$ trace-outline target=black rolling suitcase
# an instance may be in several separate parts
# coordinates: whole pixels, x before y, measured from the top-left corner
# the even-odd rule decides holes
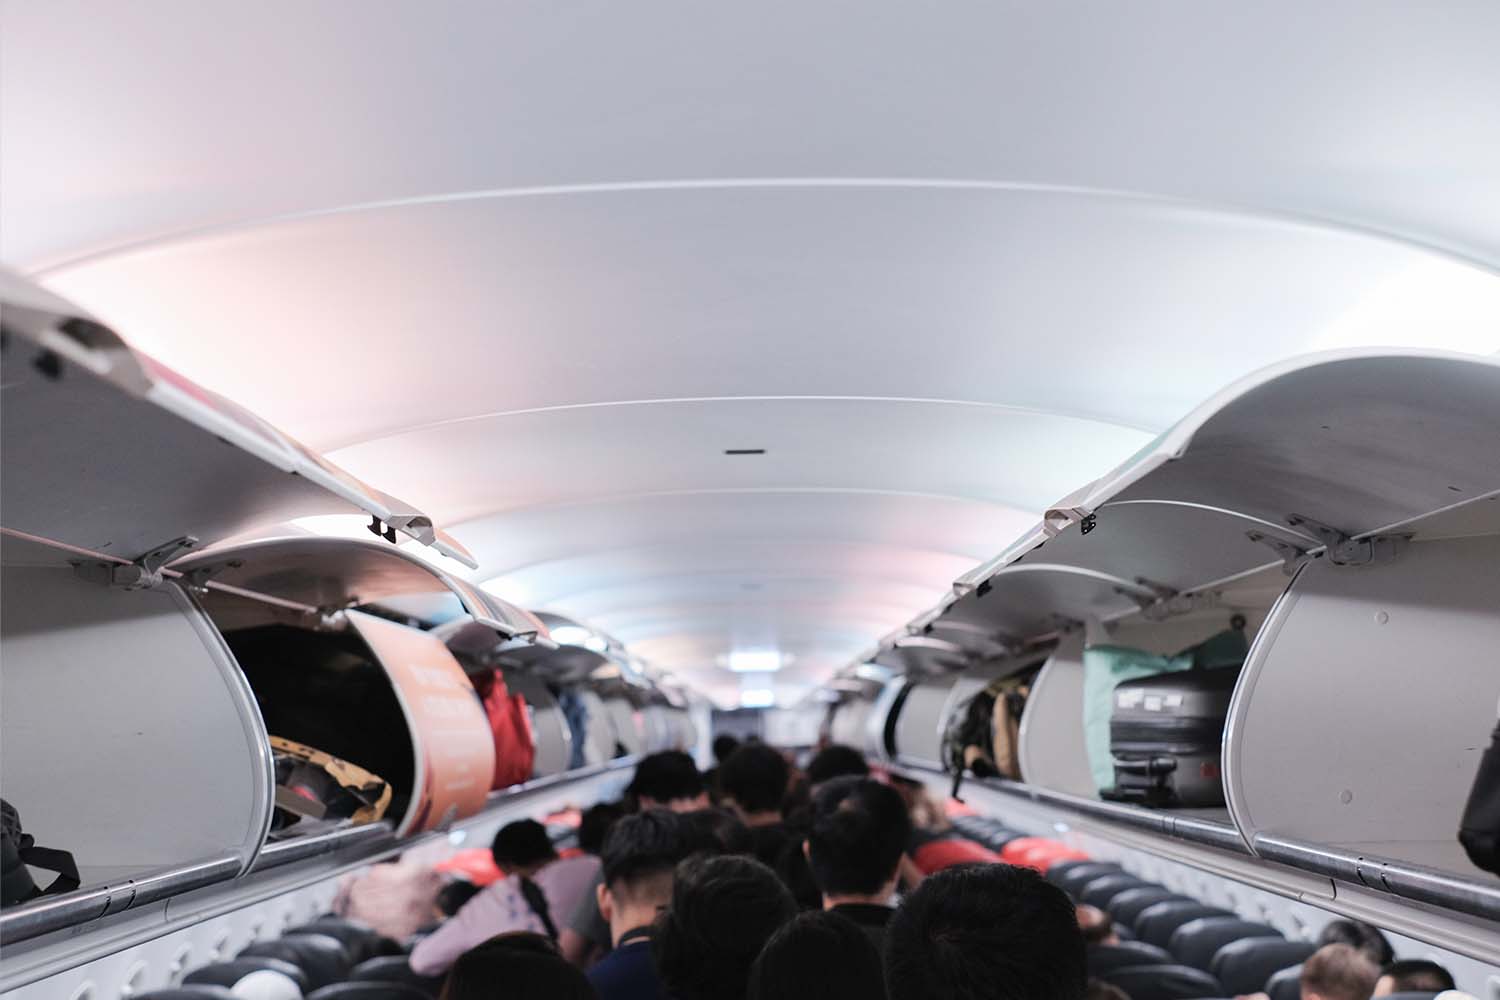
[[[1152,806],[1211,807],[1224,805],[1220,768],[1222,736],[1229,704],[1241,668],[1235,667],[1173,672],[1121,683],[1115,688],[1110,723],[1110,744],[1116,787],[1101,793],[1103,798]]]

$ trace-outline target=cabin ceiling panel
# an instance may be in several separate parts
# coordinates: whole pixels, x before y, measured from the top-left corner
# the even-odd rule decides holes
[[[774,188],[625,192],[432,204],[286,222],[105,259],[52,273],[46,282],[121,330],[132,343],[325,451],[446,421],[532,409],[620,401],[757,396],[855,396],[951,400],[1019,407],[1148,429],[1166,427],[1217,387],[1265,364],[1352,334],[1339,324],[1384,286],[1433,261],[1403,248],[1341,233],[1159,204],[1051,193],[905,188]],[[1422,333],[1442,345],[1442,324]]]
[[[338,0],[249,4],[179,0],[112,6],[60,0],[5,7],[3,77],[8,127],[0,173],[28,196],[7,198],[0,220],[5,261],[29,268],[191,229],[363,202],[532,186],[750,177],[942,177],[1127,190],[1317,216],[1422,240],[1500,262],[1500,118],[1494,115],[1500,9],[1486,2],[1445,6],[1441,16],[1403,2],[1269,3],[1235,7],[1154,2],[1063,7],[1017,2],[870,7],[854,2],[692,6],[662,2],[398,4]]]

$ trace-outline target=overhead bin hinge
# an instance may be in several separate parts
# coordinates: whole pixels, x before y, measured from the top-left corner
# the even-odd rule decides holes
[[[1289,576],[1293,575],[1302,564],[1311,558],[1309,550],[1284,539],[1257,531],[1250,531],[1245,534],[1253,542],[1269,547],[1283,560],[1283,572]]]
[[[151,549],[131,563],[73,562],[75,573],[82,578],[102,585],[120,587],[126,590],[139,590],[156,588],[164,582],[163,568],[179,556],[198,545],[198,538],[191,536],[183,536]]]
[[[237,569],[242,568],[244,564],[243,560],[230,560],[216,565],[198,567],[183,574],[179,582],[188,589],[199,594],[205,594],[208,590],[208,584],[212,578],[227,569]]]
[[[1325,545],[1324,554],[1331,564],[1341,566],[1359,566],[1379,564],[1392,561],[1403,549],[1412,536],[1408,534],[1377,535],[1356,539],[1339,530],[1301,515],[1293,514],[1286,518],[1288,524],[1313,536]]]
[[[1214,591],[1195,592],[1184,594],[1174,588],[1138,576],[1134,582],[1150,594],[1121,587],[1116,588],[1117,592],[1129,598],[1139,606],[1143,617],[1151,621],[1163,621],[1171,617],[1220,606],[1221,595]]]

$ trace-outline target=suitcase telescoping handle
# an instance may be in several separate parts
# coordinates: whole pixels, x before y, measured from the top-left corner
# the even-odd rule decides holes
[[[1156,757],[1124,759],[1118,757],[1114,758],[1114,767],[1119,772],[1150,777],[1162,777],[1174,773],[1177,768],[1178,762],[1175,758],[1166,756],[1154,756]]]

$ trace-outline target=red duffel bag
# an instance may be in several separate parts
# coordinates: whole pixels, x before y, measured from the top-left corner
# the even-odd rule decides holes
[[[531,777],[535,756],[535,738],[527,705],[522,695],[510,693],[501,672],[497,669],[471,677],[479,694],[493,734],[495,753],[495,766],[491,788],[500,789],[525,781]]]

